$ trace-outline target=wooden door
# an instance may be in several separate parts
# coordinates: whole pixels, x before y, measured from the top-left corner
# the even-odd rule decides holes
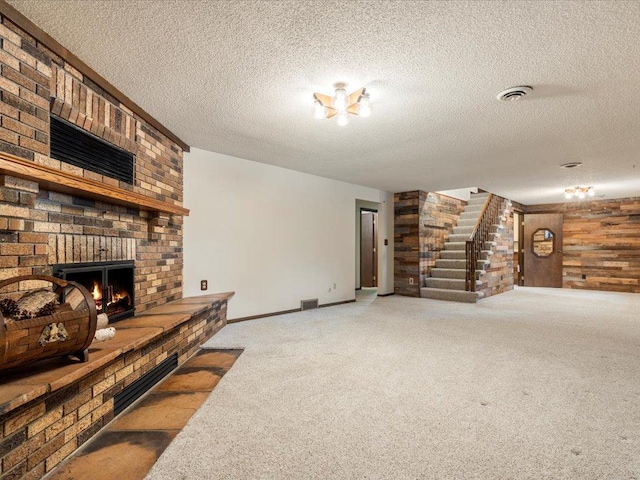
[[[360,251],[361,257],[360,261],[361,269],[361,287],[377,287],[377,282],[376,276],[377,268],[377,253],[376,249],[377,233],[377,212],[367,211],[361,211],[361,246]]]
[[[535,287],[562,287],[562,238],[563,216],[559,214],[525,214],[524,219],[524,285]]]

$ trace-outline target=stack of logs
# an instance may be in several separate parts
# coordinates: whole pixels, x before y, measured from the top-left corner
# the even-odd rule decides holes
[[[11,278],[0,282],[0,291],[11,285],[15,291],[20,282],[30,282],[35,280],[50,283],[53,288],[30,291],[18,298],[6,294],[1,304],[3,308],[0,317],[0,371],[48,358],[72,355],[77,357],[82,361],[88,361],[88,348],[94,339],[97,326],[97,314],[95,302],[86,288],[79,284],[54,277],[39,275],[30,275]]]

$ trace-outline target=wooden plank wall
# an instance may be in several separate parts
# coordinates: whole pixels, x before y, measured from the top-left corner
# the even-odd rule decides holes
[[[513,265],[514,251],[514,224],[513,207],[509,207],[510,202],[506,199],[502,198],[502,202],[501,209],[507,211],[505,220],[500,222],[503,228],[500,232],[500,236],[495,239],[496,245],[493,249],[494,254],[490,256],[490,264],[485,268],[486,272],[482,277],[482,285],[476,288],[476,291],[483,292],[485,298],[512,290],[514,286],[514,269]]]
[[[399,295],[420,297],[420,272],[419,268],[420,258],[419,236],[420,196],[419,190],[394,194],[394,292]]]
[[[420,279],[421,285],[425,285],[424,279],[430,275],[431,268],[435,266],[435,262],[440,256],[440,252],[457,222],[467,202],[455,198],[432,192],[420,192],[419,244],[420,250],[419,270],[421,275]]]
[[[526,206],[525,213],[562,213],[564,221],[563,232],[563,287],[598,290],[640,293],[640,197],[623,199],[594,201],[577,201],[555,204]]]

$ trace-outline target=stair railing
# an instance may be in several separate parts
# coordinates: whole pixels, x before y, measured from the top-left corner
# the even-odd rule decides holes
[[[476,272],[477,262],[481,255],[482,247],[484,242],[488,241],[492,226],[499,223],[501,198],[493,194],[489,194],[483,205],[482,211],[470,236],[470,239],[466,241],[465,249],[466,255],[466,265],[465,290],[475,292],[476,286]]]

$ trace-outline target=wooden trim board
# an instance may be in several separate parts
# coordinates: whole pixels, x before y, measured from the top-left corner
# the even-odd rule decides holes
[[[302,311],[300,308],[296,308],[296,309],[267,313],[227,320],[227,324],[243,322],[244,321],[254,320],[269,317],[294,313]],[[317,307],[320,308],[329,307],[344,304],[356,302],[356,299],[349,300],[343,301],[320,305]]]
[[[302,311],[299,307],[295,309],[268,313],[244,317],[242,317],[235,319],[228,319],[226,324],[237,323],[252,320],[275,316],[293,313]]]
[[[21,178],[36,182],[45,189],[68,194],[148,211],[154,211],[184,216],[188,216],[189,210],[183,207],[159,200],[142,194],[117,187],[106,185],[98,181],[78,176],[26,160],[0,151],[0,173]]]
[[[318,308],[322,308],[340,305],[345,304],[357,302],[355,298],[349,300],[336,302],[320,305],[319,304]]]

